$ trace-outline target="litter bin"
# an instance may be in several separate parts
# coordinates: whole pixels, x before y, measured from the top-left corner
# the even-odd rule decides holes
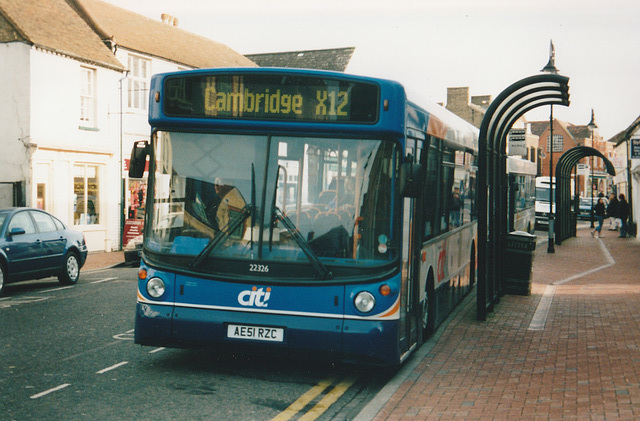
[[[533,258],[536,245],[536,236],[523,231],[515,231],[505,235],[504,248],[504,284],[506,293],[516,295],[531,295],[531,283]]]

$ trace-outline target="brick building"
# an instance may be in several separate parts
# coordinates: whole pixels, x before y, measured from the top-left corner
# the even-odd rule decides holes
[[[462,118],[476,127],[479,128],[483,118],[492,100],[491,95],[473,96],[470,99],[469,91],[469,87],[449,87],[447,90],[447,99],[446,108],[450,111]]]
[[[596,125],[594,129],[590,128],[590,124],[584,125],[576,125],[554,118],[553,125],[553,165],[554,173],[557,162],[563,153],[576,146],[583,146],[592,147],[596,149],[609,159],[613,157],[613,143],[604,140]],[[580,196],[586,197],[590,196],[589,180],[591,179],[591,168],[593,165],[593,181],[592,185],[594,196],[601,192],[607,195],[612,189],[612,179],[606,172],[603,160],[596,157],[586,157],[579,164],[584,164],[582,173],[578,173],[578,192]],[[550,124],[548,120],[531,122],[531,132],[539,137],[539,171],[541,176],[549,176],[549,160],[551,156],[549,137]],[[591,122],[595,123],[593,113]]]

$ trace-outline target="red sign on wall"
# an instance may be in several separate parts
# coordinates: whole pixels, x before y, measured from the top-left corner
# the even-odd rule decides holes
[[[132,239],[139,236],[143,233],[144,220],[140,219],[127,219],[125,221],[123,237],[123,245],[126,246],[129,242]]]

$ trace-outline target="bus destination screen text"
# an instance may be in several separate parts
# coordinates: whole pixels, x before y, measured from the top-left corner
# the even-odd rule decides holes
[[[373,123],[377,121],[379,97],[379,88],[371,84],[355,83],[307,77],[284,77],[244,75],[231,76],[227,75],[176,77],[168,78],[165,83],[164,111],[167,116],[178,117],[274,120],[289,121],[355,123]]]

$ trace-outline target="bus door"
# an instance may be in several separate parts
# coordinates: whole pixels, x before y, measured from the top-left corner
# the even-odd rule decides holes
[[[411,350],[419,342],[421,335],[420,329],[421,325],[419,299],[419,246],[421,242],[417,236],[419,231],[416,219],[420,214],[418,207],[420,201],[413,197],[403,197],[402,253],[400,320],[400,348],[403,353]],[[413,157],[418,154],[414,154],[416,139],[407,139],[407,155]],[[414,196],[410,192],[408,196]]]
[[[419,262],[416,258],[415,250],[419,242],[416,241],[414,219],[417,214],[416,206],[417,202],[415,199],[404,198],[403,233],[402,267],[401,282],[401,323],[400,342],[402,351],[407,351],[417,344],[420,338],[420,332],[419,328],[420,314],[418,302],[419,298],[419,286],[418,282]]]

